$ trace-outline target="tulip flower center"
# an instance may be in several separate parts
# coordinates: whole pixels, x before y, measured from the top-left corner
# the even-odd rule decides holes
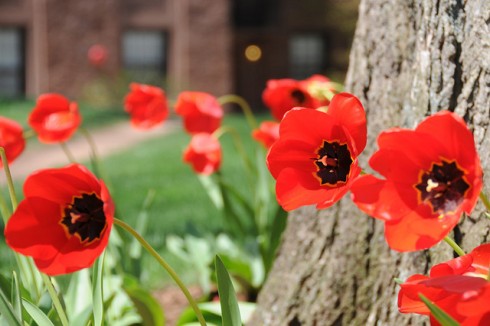
[[[295,100],[297,104],[301,104],[305,102],[306,98],[306,96],[304,92],[298,89],[296,89],[291,92],[291,97]]]
[[[106,217],[103,209],[104,203],[96,194],[92,193],[93,194],[83,194],[79,197],[74,197],[72,203],[65,207],[64,212],[64,216],[61,222],[66,228],[71,235],[79,235],[81,242],[88,241],[89,244],[96,239],[100,239],[102,233],[106,226]]]
[[[464,179],[464,171],[458,167],[455,161],[451,162],[443,161],[439,164],[433,164],[431,169],[422,174],[421,178],[421,182],[416,185],[416,189],[419,191],[422,201],[431,205],[434,212],[439,214],[454,211],[456,210],[463,200],[465,192],[469,189],[469,185]]]
[[[332,142],[324,141],[322,146],[317,150],[317,158],[314,158],[314,163],[317,169],[316,175],[322,185],[335,185],[340,182],[346,182],[348,174],[349,174],[351,165],[353,161],[348,148],[347,144],[341,144],[338,142]]]

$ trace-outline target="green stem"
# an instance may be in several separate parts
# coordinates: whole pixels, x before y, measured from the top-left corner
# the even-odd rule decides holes
[[[128,232],[140,242],[140,243],[157,261],[167,272],[172,278],[182,291],[195,313],[201,325],[205,326],[206,324],[205,320],[201,312],[192,296],[187,288],[181,280],[177,274],[172,268],[156,251],[147,241],[128,224],[120,220],[115,218],[114,220],[114,224],[120,227]]]
[[[227,95],[225,95],[218,98],[218,102],[222,105],[228,103],[234,103],[238,105],[244,114],[251,129],[255,129],[258,128],[258,125],[251,109],[249,105],[245,99],[237,95],[231,94]]]
[[[249,171],[253,174],[255,170],[254,171],[253,165],[248,156],[243,146],[241,141],[240,136],[237,131],[233,128],[226,126],[222,126],[215,131],[213,132],[213,136],[215,136],[218,140],[223,134],[228,133],[232,136],[234,144],[236,148],[243,160],[245,164]]]
[[[26,263],[22,265],[26,265],[29,270],[29,274],[30,278],[31,282],[31,291],[33,286],[34,290],[34,292],[38,300],[41,298],[41,293],[42,289],[38,288],[43,286],[38,282],[38,277],[40,274],[35,267],[33,260],[31,257],[27,257],[18,255],[20,259],[24,259]],[[29,279],[29,277],[26,276],[26,279]],[[23,272],[27,275],[26,271]]]
[[[10,212],[6,201],[2,194],[0,194],[0,212],[1,212],[4,223],[5,224],[6,224],[11,214],[11,212]]]
[[[331,101],[334,95],[343,91],[343,85],[335,82],[330,81],[325,86],[322,82],[320,87],[312,87],[312,91],[314,95],[316,93],[319,95],[325,98],[329,101]]]
[[[23,138],[26,140],[35,136],[36,134],[34,130],[30,129],[23,132]]]
[[[87,142],[89,145],[91,151],[91,155],[93,158],[98,164],[98,156],[95,143],[93,139],[87,129],[83,128],[79,128],[80,131],[85,138]]]
[[[98,154],[97,149],[95,142],[90,134],[87,129],[83,128],[79,128],[79,130],[82,134],[86,140],[90,148],[91,154],[91,161],[96,175],[100,178],[106,181],[109,179],[101,172],[99,156]]]
[[[449,244],[458,255],[461,256],[465,255],[465,253],[462,249],[453,239],[448,236],[447,235],[444,239],[447,244]]]
[[[76,163],[76,159],[74,157],[66,144],[66,143],[63,142],[59,144],[70,162],[71,163]]]
[[[481,191],[479,196],[487,211],[490,212],[490,202],[488,198],[483,191]]]
[[[0,147],[0,154],[1,160],[3,164],[4,169],[7,181],[8,188],[12,206],[14,212],[16,208],[17,208],[18,204],[17,198],[16,198],[14,186],[9,166],[6,155],[4,147]]]
[[[47,275],[42,273],[42,278],[46,286],[53,303],[55,309],[58,315],[63,326],[67,326],[69,325],[67,317],[59,299],[58,295],[50,279]]]

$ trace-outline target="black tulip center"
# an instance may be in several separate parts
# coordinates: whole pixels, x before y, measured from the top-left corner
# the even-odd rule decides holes
[[[455,161],[451,162],[443,161],[439,164],[433,164],[431,170],[424,173],[421,178],[421,182],[416,185],[416,188],[420,193],[422,201],[430,204],[434,212],[440,214],[455,211],[464,199],[465,192],[469,189],[469,185],[464,179],[464,174],[463,170],[459,168]]]
[[[304,92],[298,89],[296,89],[291,92],[291,97],[295,100],[297,104],[303,104],[306,100],[306,96]]]
[[[102,200],[95,194],[82,194],[82,197],[74,197],[73,202],[64,209],[64,215],[61,223],[65,226],[71,235],[78,235],[82,242],[88,241],[90,243],[96,239],[100,239],[102,233],[106,226],[106,219],[103,208],[104,204]]]
[[[331,185],[335,185],[340,182],[346,182],[353,161],[348,148],[347,144],[340,144],[337,142],[330,142],[324,141],[322,145],[317,152],[318,157],[313,159],[317,169],[316,176],[319,178],[322,185],[328,184]]]

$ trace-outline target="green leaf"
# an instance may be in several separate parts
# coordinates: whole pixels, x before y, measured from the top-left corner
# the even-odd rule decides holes
[[[224,206],[223,207],[223,213],[224,221],[227,225],[230,233],[234,235],[236,240],[243,242],[245,233],[247,235],[247,228],[253,220],[254,212],[251,206],[237,190],[233,187],[224,182],[221,176],[218,176],[219,184],[221,191]]]
[[[187,307],[180,316],[176,324],[178,326],[195,326],[202,325],[198,321],[194,311],[191,307]],[[208,326],[215,325],[222,326],[222,320],[220,311],[216,312],[211,310],[206,310],[203,306],[204,303],[199,303],[198,306]]]
[[[198,178],[213,203],[220,212],[223,208],[224,204],[223,203],[223,199],[221,194],[221,190],[219,186],[212,176],[198,175]]]
[[[0,274],[0,290],[1,292],[2,290],[6,297],[11,297],[11,292],[12,288],[11,283],[12,285],[11,280],[4,276]]]
[[[220,304],[219,302],[205,302],[197,304],[202,313],[205,319],[208,326],[215,325],[223,325],[221,316],[222,316]],[[176,326],[189,326],[200,325],[196,316],[192,308],[188,306],[183,312],[180,316]],[[247,322],[252,315],[256,307],[256,304],[248,302],[238,302],[243,325]]]
[[[275,203],[274,188],[270,186],[273,184],[271,175],[267,167],[265,160],[265,156],[264,151],[261,149],[256,151],[256,164],[258,171],[258,173],[255,190],[256,202],[261,203],[266,207],[272,202],[271,198],[272,196]],[[265,225],[261,225],[262,229]],[[266,222],[265,220],[261,222]]]
[[[224,265],[218,255],[215,259],[216,272],[218,287],[218,292],[220,297],[220,301],[222,314],[223,325],[230,326],[242,326],[240,312],[237,300],[235,291],[232,284],[231,279]]]
[[[80,324],[81,315],[80,314],[88,308],[90,308],[90,314],[92,314],[92,300],[93,296],[89,269],[84,269],[72,274],[69,283],[67,291],[65,292],[64,299],[67,314],[73,318],[73,322]]]
[[[12,297],[11,301],[13,305],[14,311],[16,312],[16,316],[21,320],[22,320],[22,308],[21,297],[20,288],[17,275],[15,271],[13,271],[12,274]]]
[[[14,309],[10,303],[8,302],[7,298],[2,290],[0,288],[0,314],[3,316],[10,326],[22,326],[22,322],[17,318],[16,313]]]
[[[103,252],[101,256],[98,259],[95,268],[93,268],[93,308],[94,326],[101,326],[103,321],[104,315],[103,289],[103,269],[105,253]]]
[[[253,275],[252,271],[251,260],[249,257],[241,256],[231,256],[223,253],[219,253],[221,261],[227,266],[227,272],[232,275],[233,275],[235,279],[238,278],[250,286],[253,282]],[[248,260],[244,260],[244,258],[249,258]]]
[[[241,322],[245,324],[252,315],[256,307],[256,303],[246,302],[238,302],[239,309],[241,317]],[[216,315],[221,316],[221,312],[220,303],[218,302],[203,302],[205,303],[200,303],[199,306],[200,310],[204,312],[204,311],[216,314]]]
[[[152,204],[155,197],[156,191],[153,189],[149,189],[137,218],[137,224],[135,230],[142,236],[144,236],[146,232],[149,215],[148,212]],[[134,259],[140,259],[142,251],[142,246],[135,237],[130,244],[129,252],[129,256]]]
[[[428,298],[421,294],[418,294],[420,298],[429,309],[433,317],[443,326],[457,326],[460,324],[456,321],[450,316],[436,305],[431,302]]]
[[[141,287],[140,286],[137,280],[130,276],[125,275],[124,279],[124,283],[123,287],[125,291],[128,295],[134,304],[137,310],[143,321],[143,325],[147,326],[156,325],[165,325],[165,320],[163,312],[159,304],[153,296],[146,290]]]
[[[24,299],[22,299],[22,304],[24,308],[31,317],[36,323],[36,324],[44,326],[55,326],[42,310],[32,303]]]
[[[220,175],[219,180],[219,182],[222,188],[222,190],[223,194],[228,196],[229,200],[234,199],[237,203],[241,205],[248,216],[253,217],[254,213],[253,207],[251,205],[247,200],[244,195],[241,194],[236,187],[234,187],[228,183],[224,181],[224,180]]]
[[[276,213],[272,222],[269,244],[267,255],[264,260],[264,267],[267,274],[270,269],[275,258],[276,252],[281,240],[281,238],[287,224],[287,212],[285,211],[278,204]]]

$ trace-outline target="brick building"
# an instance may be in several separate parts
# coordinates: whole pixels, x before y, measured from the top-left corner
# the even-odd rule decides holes
[[[347,16],[335,9],[339,2],[355,3],[350,8],[355,8],[358,1],[352,0],[170,0],[0,0],[0,96],[35,96],[44,92],[59,92],[71,97],[77,97],[85,85],[102,74],[113,76],[124,73],[141,82],[149,81],[175,92],[183,89],[202,90],[218,95],[234,92],[249,98],[254,103],[260,102],[260,93],[269,78],[295,77],[302,78],[313,73],[326,73],[344,70],[347,64],[346,56],[354,24],[350,22],[351,30],[339,32],[339,20],[356,19],[356,10],[350,10]],[[102,45],[107,51],[107,60],[102,67],[92,66],[87,58],[87,51],[95,44]]]

